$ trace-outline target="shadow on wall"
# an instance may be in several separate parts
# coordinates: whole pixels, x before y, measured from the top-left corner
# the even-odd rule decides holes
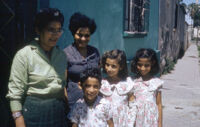
[[[0,50],[0,59],[1,59],[0,63],[1,67],[0,76],[0,114],[1,112],[0,119],[0,127],[14,127],[14,122],[11,116],[10,107],[8,101],[5,97],[7,93],[8,89],[7,87],[10,67],[11,63],[11,60]]]
[[[37,4],[38,6],[37,0],[0,0],[0,10],[1,14],[0,23],[0,67],[1,65],[0,74],[0,127],[15,127],[13,119],[11,115],[10,108],[8,101],[5,97],[7,93],[8,89],[8,81],[12,59],[17,50],[26,44],[27,41],[31,40],[35,36],[33,32],[33,22],[34,16],[37,10]],[[43,4],[39,5],[42,6]]]

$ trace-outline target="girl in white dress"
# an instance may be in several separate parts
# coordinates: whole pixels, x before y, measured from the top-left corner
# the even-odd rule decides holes
[[[135,126],[138,127],[162,127],[162,108],[161,97],[161,93],[160,89],[163,83],[163,81],[156,77],[155,76],[159,71],[159,66],[155,51],[151,49],[140,49],[136,52],[136,56],[133,59],[132,63],[131,64],[131,70],[134,74],[135,72],[135,77],[132,91],[134,92],[135,98],[135,102],[137,105],[138,111],[136,117],[136,122]]]
[[[133,83],[130,77],[128,77],[128,71],[126,61],[126,56],[124,52],[120,50],[113,50],[111,51],[105,52],[102,58],[102,65],[103,71],[107,74],[106,78],[102,80],[102,85],[100,91],[103,96],[104,97],[111,102],[114,126],[117,127],[124,127],[133,126],[135,119],[135,110],[134,106],[131,106],[131,108],[128,107],[128,95],[122,95],[123,91],[127,91]],[[133,104],[135,103],[131,102],[132,105],[135,105]]]

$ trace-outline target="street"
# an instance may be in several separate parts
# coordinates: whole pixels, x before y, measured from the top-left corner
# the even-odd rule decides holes
[[[191,43],[190,47],[187,50],[182,58],[178,60],[176,65],[175,65],[174,69],[171,73],[164,75],[160,76],[165,82],[163,86],[162,94],[163,108],[163,127],[200,127],[200,73],[199,60],[197,47],[195,43]]]

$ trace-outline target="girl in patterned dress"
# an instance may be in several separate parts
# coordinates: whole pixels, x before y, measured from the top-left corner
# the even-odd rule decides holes
[[[128,104],[128,95],[122,95],[123,91],[127,91],[130,87],[132,83],[132,81],[130,77],[128,77],[128,72],[125,52],[120,50],[110,50],[112,51],[105,52],[103,56],[102,57],[102,64],[103,72],[106,73],[107,77],[106,78],[102,80],[102,85],[100,91],[100,92],[103,96],[105,98],[110,101],[110,102],[112,106],[112,111],[114,126],[117,127],[124,127],[133,126],[135,118],[135,112],[134,108],[129,109]]]
[[[135,102],[137,105],[138,111],[136,117],[136,127],[162,127],[162,110],[161,93],[160,89],[163,83],[163,81],[155,76],[159,71],[159,66],[155,51],[151,49],[140,49],[136,52],[136,56],[133,59],[132,63],[131,64],[131,70],[134,74],[135,72],[135,77],[132,90],[134,92],[135,98]]]

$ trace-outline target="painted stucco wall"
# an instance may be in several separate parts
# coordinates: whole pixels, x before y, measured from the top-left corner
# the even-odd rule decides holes
[[[161,55],[160,59],[161,63],[161,69],[164,69],[164,66],[167,66],[168,62],[171,61],[176,62],[178,58],[182,57],[184,53],[184,51],[188,45],[185,40],[184,34],[185,34],[185,11],[183,7],[179,4],[179,0],[160,0],[160,20],[159,25],[160,23],[159,32],[159,48],[161,52],[160,55]],[[177,15],[176,12],[176,7],[177,9]],[[177,17],[177,21],[176,19]]]
[[[60,45],[62,49],[73,42],[73,38],[71,34],[68,29],[69,19],[70,17],[73,13],[78,11],[92,18],[96,21],[97,26],[97,30],[96,31],[91,37],[91,39],[90,44],[98,48],[101,54],[106,51],[109,50],[114,49],[118,49],[125,50],[128,59],[131,59],[135,53],[137,49],[144,47],[147,48],[152,48],[156,50],[157,50],[158,46],[158,30],[159,22],[158,18],[159,12],[159,0],[151,0],[150,6],[149,27],[149,31],[147,35],[143,37],[137,38],[139,37],[125,38],[123,36],[123,27],[124,1],[122,0],[58,0],[51,0],[49,3],[50,7],[52,7],[59,8],[63,13],[65,17],[65,23],[64,25],[65,31],[59,42],[59,47]]]

